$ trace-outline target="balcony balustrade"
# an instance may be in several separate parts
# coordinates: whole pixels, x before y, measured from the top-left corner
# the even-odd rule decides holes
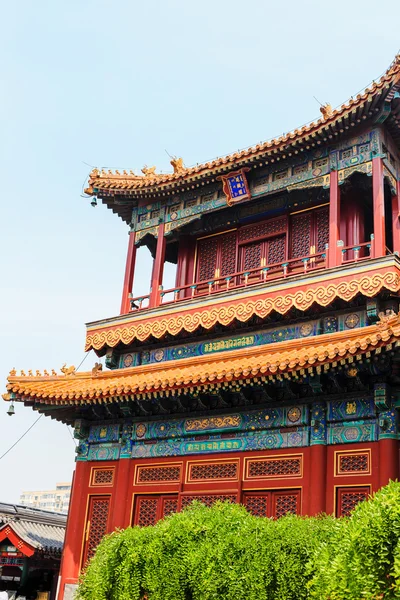
[[[327,268],[327,256],[328,246],[325,251],[291,259],[284,262],[271,264],[214,278],[209,280],[195,282],[167,289],[160,287],[159,300],[157,306],[176,303],[181,301],[210,296],[217,293],[228,292],[235,289],[244,288],[269,282],[274,280],[285,279],[313,272]],[[373,235],[370,241],[351,246],[341,247],[341,261],[342,265],[368,260],[373,257]],[[149,308],[150,294],[134,297],[129,293],[129,299],[131,311],[141,311]]]

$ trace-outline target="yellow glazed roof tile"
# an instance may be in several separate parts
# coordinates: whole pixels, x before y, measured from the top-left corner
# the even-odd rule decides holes
[[[173,158],[171,162],[174,168],[174,172],[169,174],[155,174],[155,167],[142,169],[143,175],[137,175],[131,171],[117,171],[93,169],[89,177],[89,184],[85,192],[91,195],[96,194],[98,190],[137,190],[155,187],[162,185],[210,175],[217,169],[221,167],[234,167],[238,161],[256,158],[262,154],[276,152],[308,136],[313,135],[341,119],[346,117],[385,89],[399,82],[400,78],[400,54],[398,54],[386,72],[378,81],[374,82],[361,93],[342,104],[339,108],[332,110],[329,104],[321,108],[322,118],[294,130],[284,135],[223,157],[189,168],[185,168],[181,159]]]
[[[218,353],[211,356],[204,356],[103,372],[95,368],[90,372],[76,373],[72,368],[64,370],[64,375],[17,375],[14,369],[8,378],[7,393],[2,397],[7,400],[14,399],[24,401],[34,400],[47,404],[72,404],[89,403],[94,400],[111,398],[117,396],[132,396],[152,392],[171,390],[200,385],[209,385],[222,382],[270,375],[275,376],[289,372],[317,366],[357,354],[362,354],[381,346],[400,341],[400,319],[397,314],[381,318],[378,323],[364,328],[322,335],[318,337],[297,339],[263,346]]]

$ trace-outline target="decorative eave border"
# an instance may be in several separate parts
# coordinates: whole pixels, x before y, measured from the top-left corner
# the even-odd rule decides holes
[[[223,298],[222,303],[211,297],[209,302],[202,308],[191,308],[187,304],[180,307],[172,306],[180,312],[170,312],[158,316],[135,315],[134,320],[119,324],[87,328],[85,351],[102,349],[106,346],[112,348],[120,344],[128,345],[135,340],[144,341],[152,336],[158,339],[168,333],[176,337],[182,330],[191,333],[200,327],[209,329],[218,323],[227,326],[235,320],[245,322],[255,315],[264,319],[274,311],[284,315],[293,307],[306,312],[314,303],[326,307],[338,297],[349,302],[359,293],[371,298],[384,289],[394,292],[400,291],[400,280],[398,267],[394,262],[390,271],[387,267],[378,268],[370,263],[366,274],[336,271],[336,282],[332,270],[322,273],[326,279],[323,283],[308,280],[292,281],[289,289],[283,293],[282,287],[277,286],[274,291],[268,286],[256,295],[256,289],[251,296],[251,290],[247,288],[246,299]],[[365,269],[366,262],[361,263]],[[282,284],[288,284],[287,279]]]
[[[394,343],[398,348],[400,341],[400,315],[393,314],[382,316],[378,322],[365,328],[326,334],[319,340],[308,338],[277,342],[267,349],[263,347],[243,349],[222,353],[217,357],[206,356],[185,358],[178,366],[174,360],[162,365],[154,364],[103,372],[86,372],[52,377],[16,375],[15,370],[8,378],[7,393],[2,396],[7,401],[35,402],[35,407],[41,410],[41,405],[79,405],[148,399],[150,393],[161,397],[195,391],[200,385],[203,390],[245,380],[262,381],[281,381],[282,377],[289,378],[308,373],[320,373],[322,368],[326,371],[332,366],[336,367],[339,360],[342,364],[354,362],[354,358],[361,360],[362,355],[372,351],[379,353],[382,347],[392,351]]]

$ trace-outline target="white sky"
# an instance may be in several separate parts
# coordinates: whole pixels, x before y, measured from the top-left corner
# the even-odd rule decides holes
[[[168,153],[182,156],[188,166],[278,135],[319,117],[319,107],[313,97],[336,106],[355,94],[386,69],[398,51],[399,0],[387,0],[383,8],[373,0],[326,3],[314,0],[272,2],[268,0],[228,0],[192,2],[181,0],[148,1],[126,0],[16,0],[3,4],[0,49],[2,63],[0,167],[1,171],[0,302],[0,379],[4,390],[9,369],[59,369],[64,363],[78,365],[84,356],[84,322],[118,314],[127,243],[127,226],[103,206],[93,209],[80,195],[90,166],[140,169],[145,164],[169,171]],[[44,417],[0,463],[0,501],[18,502],[20,490],[53,488],[57,481],[70,480],[74,464],[74,444],[65,426]],[[7,404],[0,401],[0,456],[37,418],[33,411],[16,404],[16,417],[6,416]],[[138,293],[147,292],[150,264],[143,250],[137,270]],[[92,352],[82,367],[89,370],[96,360]]]

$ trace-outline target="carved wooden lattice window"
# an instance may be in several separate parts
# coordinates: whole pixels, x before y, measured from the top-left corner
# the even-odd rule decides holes
[[[266,263],[272,265],[270,264],[282,263],[285,259],[286,243],[286,239],[284,235],[269,240],[268,245],[267,252]]]
[[[280,477],[301,476],[302,472],[302,457],[279,458],[271,458],[263,460],[249,460],[247,464],[247,477],[252,478],[271,478]]]
[[[112,486],[113,484],[115,468],[106,469],[94,468],[92,472],[92,477],[91,486]]]
[[[242,259],[241,270],[245,271],[250,270],[261,267],[262,247],[262,242],[254,242],[244,246],[243,249]]]
[[[244,504],[249,512],[255,516],[265,517],[269,515],[270,510],[269,509],[269,494],[265,494],[257,495],[253,494],[245,497]]]
[[[236,272],[236,232],[226,233],[199,240],[197,248],[197,271],[196,280],[207,282],[216,278],[226,276]]]
[[[310,252],[311,242],[311,212],[304,213],[301,213],[292,217],[291,230],[291,258],[295,258],[308,256]]]
[[[194,464],[190,465],[189,477],[189,481],[236,479],[237,477],[238,465],[235,461],[230,463],[216,463],[208,464],[210,463]]]
[[[137,483],[146,483],[169,482],[179,482],[180,480],[181,468],[178,464],[173,466],[144,467],[138,467],[137,479]]]
[[[312,210],[302,213],[292,215],[291,220],[291,227],[290,258],[299,258],[325,251],[325,246],[329,240],[329,207],[327,206],[321,208]]]
[[[358,474],[368,474],[370,471],[370,456],[369,452],[353,452],[355,453],[343,454],[338,455],[337,475]]]
[[[98,545],[106,533],[110,502],[110,497],[90,497],[89,510],[85,534],[84,565],[93,555]]]
[[[197,279],[199,281],[206,281],[214,278],[217,266],[217,257],[218,245],[216,237],[212,238],[207,238],[199,241],[197,250],[198,254]]]
[[[278,518],[288,514],[300,514],[300,490],[280,490],[278,491],[248,492],[244,494],[243,503],[249,511],[256,516],[260,516]]]
[[[285,232],[287,225],[287,221],[286,217],[280,217],[278,218],[248,226],[241,228],[238,233],[238,239],[239,243],[262,238]]]
[[[171,514],[178,512],[178,498],[164,498],[162,504],[162,517],[165,517]]]
[[[294,491],[289,493],[290,492],[275,493],[273,496],[273,504],[272,508],[274,517],[278,518],[288,514],[299,514],[299,509],[300,491]]]
[[[135,507],[133,519],[133,525],[145,526],[154,525],[158,520],[175,512],[178,510],[178,495],[156,495],[142,496],[137,496],[135,502]]]
[[[221,252],[219,274],[221,277],[230,275],[236,272],[236,243],[237,236],[235,231],[234,233],[223,235],[221,241]]]
[[[201,502],[207,506],[212,506],[217,500],[235,502],[236,500],[236,495],[214,495],[188,495],[182,496],[182,501],[181,503],[183,508],[187,506],[195,500]]]
[[[138,498],[138,504],[136,524],[140,526],[145,526],[154,525],[157,521],[157,516],[159,499],[156,497],[151,498]]]
[[[336,517],[345,516],[349,516],[358,503],[362,501],[367,499],[370,493],[370,489],[369,486],[364,486],[362,487],[357,487],[349,488],[351,487],[338,488],[337,492],[336,511]]]
[[[316,246],[316,252],[324,252],[325,246],[329,241],[329,211],[328,207],[323,208],[323,209],[316,211]]]

